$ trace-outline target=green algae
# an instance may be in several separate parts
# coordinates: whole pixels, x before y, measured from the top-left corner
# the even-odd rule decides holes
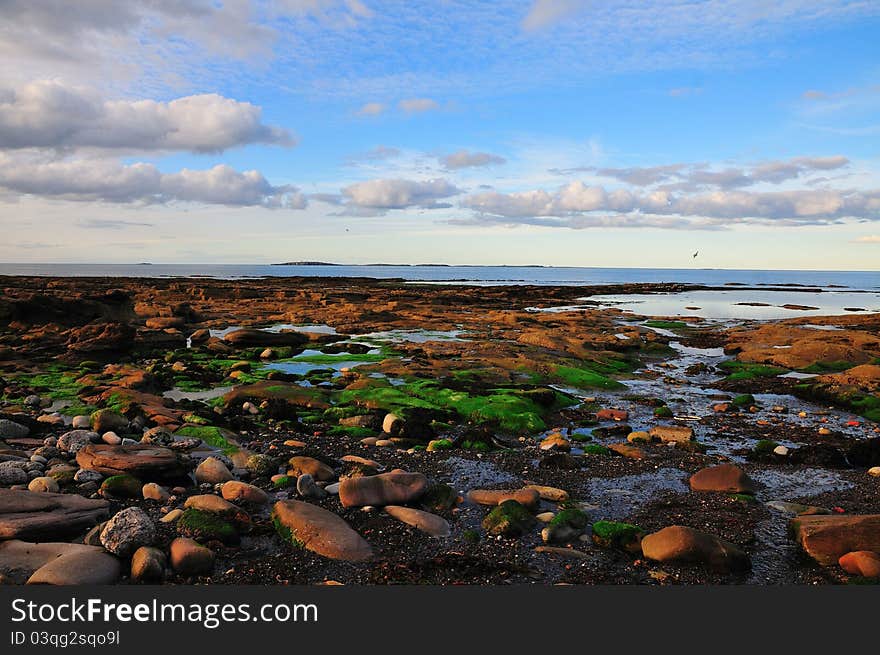
[[[204,443],[208,445],[221,450],[224,454],[228,454],[237,451],[238,447],[231,443],[226,437],[223,430],[215,426],[186,425],[176,430],[175,435],[187,438],[198,438]]]
[[[649,327],[668,330],[681,330],[689,327],[687,323],[680,321],[673,321],[655,320],[648,320],[643,323],[644,326]]]
[[[643,532],[641,528],[635,525],[621,522],[609,521],[602,520],[592,524],[592,541],[601,547],[610,548],[626,548],[631,545],[636,543]]]
[[[727,375],[727,380],[733,381],[740,380],[747,380],[765,377],[775,377],[787,373],[788,369],[763,364],[747,363],[734,360],[729,360],[718,364],[718,367],[724,371]]]
[[[239,540],[239,535],[234,526],[214,513],[193,508],[187,508],[177,521],[176,526],[179,534],[192,538],[200,542],[217,540],[225,544],[236,544]]]

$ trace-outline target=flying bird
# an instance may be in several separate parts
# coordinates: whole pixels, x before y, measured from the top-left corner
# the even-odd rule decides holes
[[[693,255],[692,258],[696,258],[698,256],[699,252],[700,251],[696,251]]]

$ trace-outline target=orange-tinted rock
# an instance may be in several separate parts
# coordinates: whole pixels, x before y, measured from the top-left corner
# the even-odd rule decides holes
[[[674,442],[686,442],[693,439],[693,430],[686,426],[670,426],[663,425],[652,427],[649,432],[650,436],[665,443]]]
[[[507,500],[514,500],[520,504],[531,509],[537,508],[540,499],[540,495],[539,491],[533,488],[524,488],[516,490],[472,490],[468,492],[467,496],[470,501],[481,505],[492,506],[496,506]]]
[[[75,494],[65,494],[45,492],[36,493],[24,490],[0,489],[0,539],[23,539],[44,540],[81,533],[108,516],[110,504],[105,500],[88,499]]]
[[[76,454],[77,463],[81,468],[94,469],[106,475],[130,474],[142,479],[177,477],[185,473],[186,469],[176,454],[169,449],[157,446],[137,444],[131,445],[90,444],[84,447]]]
[[[690,479],[690,486],[693,491],[740,493],[754,493],[756,488],[755,484],[743,470],[733,464],[724,464],[716,466],[704,468],[692,475]]]
[[[444,537],[450,535],[450,527],[447,521],[438,515],[412,508],[394,505],[389,505],[385,507],[385,512],[402,522],[407,524],[435,537]]]
[[[880,577],[880,554],[872,551],[854,551],[841,556],[838,561],[839,565],[848,573],[855,575],[859,575],[868,578],[875,578]]]
[[[646,535],[641,542],[642,550],[645,557],[652,560],[663,562],[677,562],[705,564],[716,570],[729,571],[741,571],[750,568],[749,556],[736,546],[713,535],[683,526],[670,526],[652,534]]]
[[[277,502],[274,506],[272,517],[281,536],[313,552],[331,559],[350,561],[363,561],[372,558],[372,550],[369,544],[340,517],[332,512],[306,502],[289,500]]]
[[[624,410],[610,409],[602,409],[597,412],[596,415],[597,420],[602,421],[624,421],[628,419],[628,412]]]
[[[340,481],[339,492],[340,501],[344,507],[375,505],[396,505],[405,504],[419,498],[426,491],[428,482],[426,477],[420,473],[412,473],[401,471],[394,471],[378,475],[353,478],[344,478]]]
[[[807,554],[823,566],[829,566],[838,562],[841,556],[854,551],[867,551],[880,552],[880,513],[871,515],[821,515],[799,516],[791,520],[790,526],[796,540]]]
[[[613,443],[606,445],[610,450],[624,457],[631,459],[639,460],[643,459],[647,456],[644,450],[635,446],[630,445],[626,443]]]
[[[319,460],[310,457],[302,456],[295,456],[290,458],[289,463],[289,475],[298,476],[305,474],[310,474],[316,481],[329,481],[335,479],[336,475],[332,468]]]

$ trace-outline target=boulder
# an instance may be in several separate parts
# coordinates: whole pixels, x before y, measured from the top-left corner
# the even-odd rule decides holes
[[[30,429],[26,426],[7,419],[0,419],[0,439],[17,439],[29,437]]]
[[[39,493],[23,490],[0,489],[0,539],[46,539],[75,535],[86,530],[105,518],[109,513],[109,503],[104,500],[87,499],[75,494]]]
[[[231,501],[250,503],[256,505],[261,505],[268,502],[268,497],[267,493],[258,487],[242,482],[233,480],[224,483],[221,489],[222,498]]]
[[[868,578],[876,578],[880,577],[880,554],[872,551],[854,551],[841,556],[838,561],[839,565],[849,574],[862,576]]]
[[[870,515],[821,515],[799,516],[791,520],[790,527],[795,539],[806,553],[821,565],[828,566],[838,563],[840,557],[852,551],[867,551],[880,552],[880,513]]]
[[[129,425],[128,419],[122,415],[109,409],[101,409],[94,412],[90,417],[92,430],[99,434],[103,434],[107,432],[127,432]]]
[[[394,436],[398,436],[403,431],[404,425],[404,420],[400,417],[392,413],[389,413],[384,417],[382,425],[382,431],[387,434]]]
[[[215,557],[213,551],[190,538],[184,537],[178,537],[171,542],[170,549],[170,558],[173,569],[178,573],[185,576],[210,574],[213,569]]]
[[[131,576],[132,580],[144,582],[161,582],[164,578],[167,559],[164,552],[158,548],[146,546],[142,546],[135,551],[132,557],[131,564]]]
[[[66,432],[58,438],[57,446],[61,451],[66,452],[72,455],[76,455],[84,448],[100,440],[100,437],[98,433],[83,429],[77,429]]]
[[[156,528],[149,516],[142,510],[136,507],[130,507],[120,511],[105,523],[100,535],[100,541],[106,550],[122,557],[127,557],[142,546],[152,545],[156,539]]]
[[[428,484],[427,478],[421,473],[411,473],[398,470],[378,475],[353,478],[344,478],[340,480],[339,497],[341,502],[344,507],[375,505],[379,506],[405,504],[415,500],[422,496],[427,488]]]
[[[183,462],[172,450],[160,446],[138,444],[122,445],[94,444],[83,447],[77,454],[76,460],[81,468],[95,470],[105,475],[115,475],[127,473],[143,480],[171,478],[178,477],[186,473],[186,467]]]
[[[748,555],[736,546],[714,535],[683,526],[671,526],[645,536],[641,542],[642,552],[647,559],[663,562],[676,562],[705,564],[716,570],[723,571],[747,571],[751,565]]]
[[[290,458],[288,475],[298,477],[304,474],[308,474],[318,481],[330,481],[335,479],[336,475],[333,469],[326,464],[314,458],[303,456],[295,456]]]
[[[756,489],[754,481],[740,468],[732,464],[722,464],[717,466],[707,467],[696,472],[690,479],[690,487],[693,491],[704,492],[754,493]]]
[[[469,491],[467,497],[470,501],[481,505],[492,506],[496,506],[508,500],[514,500],[518,503],[531,509],[536,509],[540,500],[540,492],[533,488],[524,488],[516,490],[482,490],[478,489]]]
[[[402,506],[394,505],[389,505],[384,508],[386,513],[400,521],[418,529],[434,537],[447,537],[450,533],[450,527],[447,521],[441,517],[431,513],[420,510]]]
[[[277,502],[274,506],[272,516],[277,530],[284,539],[330,559],[350,561],[364,561],[372,558],[372,550],[369,544],[341,518],[332,512],[305,502],[289,500]]]
[[[57,493],[59,490],[59,485],[53,478],[46,476],[41,476],[31,480],[28,485],[28,490],[33,492],[42,493],[50,492],[51,493]]]
[[[228,467],[220,460],[214,457],[207,457],[200,463],[195,470],[195,477],[197,482],[211,484],[226,483],[234,478]]]
[[[520,536],[532,528],[536,520],[526,507],[515,500],[509,499],[502,502],[491,510],[482,522],[483,528],[491,535],[511,537],[516,537]]]

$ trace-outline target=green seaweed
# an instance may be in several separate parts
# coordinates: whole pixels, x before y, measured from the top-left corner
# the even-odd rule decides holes
[[[197,438],[208,445],[221,450],[224,454],[228,454],[237,451],[239,448],[229,441],[224,434],[221,428],[214,426],[206,426],[186,425],[176,430],[175,435],[188,438]]]

